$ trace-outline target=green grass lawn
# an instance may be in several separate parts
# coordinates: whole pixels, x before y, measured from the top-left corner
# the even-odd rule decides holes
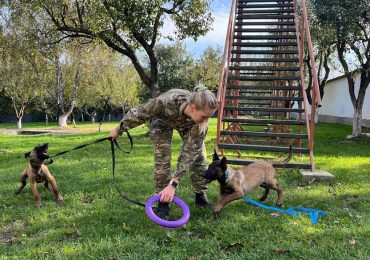
[[[148,259],[366,259],[370,259],[370,140],[365,138],[349,141],[344,138],[351,133],[351,127],[337,124],[321,124],[316,128],[315,155],[317,168],[327,171],[335,175],[334,185],[313,184],[307,187],[298,187],[299,175],[297,170],[278,170],[278,180],[285,192],[285,208],[299,206],[320,209],[327,212],[329,216],[319,219],[318,225],[312,225],[306,214],[299,217],[281,214],[276,216],[270,212],[241,201],[236,201],[226,206],[218,220],[213,219],[210,209],[197,209],[194,204],[194,198],[188,176],[183,179],[176,194],[190,205],[191,219],[183,228],[169,230],[153,224],[146,215],[143,208],[123,201],[118,194],[112,182],[111,170],[110,147],[108,143],[101,143],[57,157],[49,168],[56,179],[65,201],[64,205],[58,205],[52,193],[48,193],[39,183],[43,206],[39,209],[35,208],[29,184],[19,196],[12,195],[19,185],[19,176],[26,164],[23,154],[39,143],[50,142],[49,154],[60,152],[105,136],[118,123],[113,123],[104,126],[104,132],[52,136],[0,135],[0,259]],[[117,153],[117,185],[131,197],[143,202],[154,193],[152,147],[145,125],[131,131],[134,141],[134,149],[130,155]],[[210,160],[215,142],[215,123],[213,119],[207,139],[208,160]],[[181,143],[177,133],[173,141],[173,169],[175,165]],[[214,202],[218,196],[218,183],[212,183],[208,197]],[[277,194],[272,191],[266,204],[273,205]],[[23,124],[25,128],[45,128],[40,124]],[[249,197],[256,199],[262,194],[262,190],[252,193]],[[119,141],[128,148],[127,138]],[[93,128],[98,126],[85,124],[83,128]],[[0,124],[0,128],[10,128],[10,125]]]

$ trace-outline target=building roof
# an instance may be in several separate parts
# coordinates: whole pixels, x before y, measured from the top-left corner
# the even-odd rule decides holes
[[[338,76],[328,80],[327,83],[330,82],[338,80],[344,78],[346,78],[346,75],[344,74],[340,76]],[[351,72],[352,73],[356,74],[360,73],[360,69],[357,69]]]

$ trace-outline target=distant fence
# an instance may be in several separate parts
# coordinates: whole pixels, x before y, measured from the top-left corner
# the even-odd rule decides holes
[[[44,122],[45,120],[45,114],[39,113],[36,113],[32,114],[25,114],[22,119],[22,122]],[[104,120],[105,122],[114,121],[120,121],[123,117],[123,112],[114,112],[106,115]],[[0,115],[0,123],[16,123],[17,119],[15,115]],[[91,121],[91,117],[85,114],[79,113],[75,113],[77,114],[74,114],[75,121],[82,122],[80,121],[84,121],[88,122]],[[101,113],[97,113],[95,120],[96,122],[100,120],[102,115]],[[54,117],[49,117],[49,122],[56,122],[58,118]]]

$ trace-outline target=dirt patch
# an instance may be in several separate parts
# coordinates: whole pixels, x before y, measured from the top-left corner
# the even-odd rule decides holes
[[[18,234],[16,230],[18,228],[23,227],[26,225],[24,223],[17,221],[16,222],[5,224],[0,226],[0,243],[8,245],[9,245],[21,242],[20,241]]]

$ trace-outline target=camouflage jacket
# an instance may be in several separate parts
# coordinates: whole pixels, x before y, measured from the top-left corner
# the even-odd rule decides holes
[[[184,114],[184,110],[188,104],[192,92],[182,89],[173,89],[155,98],[150,100],[146,103],[133,108],[125,115],[120,124],[119,128],[120,134],[124,131],[135,127],[156,118],[160,118],[160,122],[173,129],[177,130],[183,138],[183,144],[180,156],[179,157],[176,170],[173,176],[179,179],[185,174],[186,170],[194,161],[201,152],[203,142],[207,132],[207,129],[200,131],[199,124],[193,121]]]

